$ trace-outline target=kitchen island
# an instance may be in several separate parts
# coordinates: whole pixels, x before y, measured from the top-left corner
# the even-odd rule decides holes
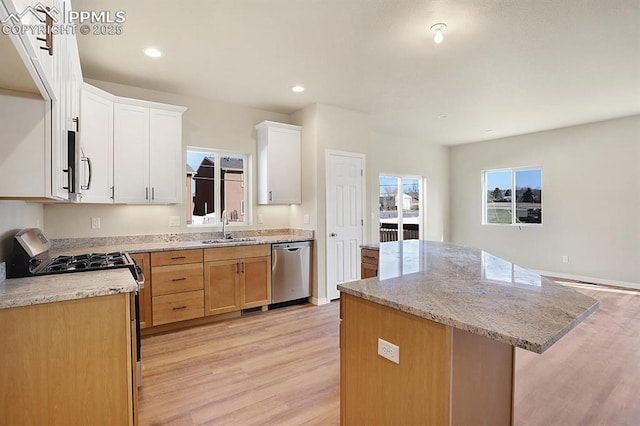
[[[338,285],[341,295],[341,417],[343,424],[511,424],[513,420],[513,405],[515,346],[541,354],[598,308],[598,301],[481,250],[456,244],[412,240],[401,242],[392,242],[366,247],[379,249],[378,277]],[[395,358],[399,363],[384,358]]]

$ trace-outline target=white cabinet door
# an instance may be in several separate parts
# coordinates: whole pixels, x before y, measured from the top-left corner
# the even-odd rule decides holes
[[[184,182],[182,175],[182,147],[181,143],[182,129],[182,113],[168,110],[150,109],[150,159],[149,166],[151,193],[151,203],[180,203],[182,198],[182,189]]]
[[[119,203],[148,203],[150,198],[149,177],[149,108],[118,103],[114,104],[114,202]]]
[[[258,183],[258,204],[292,204],[301,203],[301,190],[300,127],[288,124],[265,121],[256,126],[257,131]]]
[[[113,146],[114,142],[113,135],[114,130],[113,125],[114,103],[108,96],[104,96],[87,85],[82,88],[81,99],[80,132],[81,149],[80,166],[80,181],[82,196],[81,201],[91,203],[112,203],[113,169]]]

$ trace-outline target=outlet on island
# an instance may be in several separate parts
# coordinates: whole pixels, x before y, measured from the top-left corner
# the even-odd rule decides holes
[[[387,359],[399,365],[399,346],[393,344],[384,340],[379,338],[378,341],[378,355]]]

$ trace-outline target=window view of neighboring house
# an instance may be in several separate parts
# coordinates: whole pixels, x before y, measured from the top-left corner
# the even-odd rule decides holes
[[[489,171],[483,172],[483,195],[484,199],[483,224],[504,224],[511,225],[534,224],[542,224],[542,171],[538,168],[527,168],[525,169],[512,169]]]
[[[413,177],[389,176],[379,176],[379,200],[380,242],[413,239],[419,239],[422,220],[421,203],[422,197],[422,179]],[[397,231],[402,228],[402,233]]]
[[[187,223],[194,225],[220,223],[222,212],[226,209],[229,222],[241,223],[245,222],[245,209],[247,194],[245,187],[246,168],[247,166],[246,155],[209,150],[189,148],[187,152],[186,181],[188,198],[187,203]]]

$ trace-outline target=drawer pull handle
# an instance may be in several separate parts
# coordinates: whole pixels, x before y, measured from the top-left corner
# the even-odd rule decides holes
[[[187,257],[185,256],[176,256],[178,257],[174,257],[170,258],[173,260],[184,259]]]
[[[181,306],[177,307],[174,307],[173,309],[174,311],[179,310],[185,309],[188,307],[186,306]]]
[[[184,278],[185,277],[181,278],[177,278],[171,280],[174,282],[181,281],[184,281],[188,278]]]
[[[364,255],[366,256],[362,256],[363,258],[370,259],[376,259],[376,258],[372,256],[368,256]]]

